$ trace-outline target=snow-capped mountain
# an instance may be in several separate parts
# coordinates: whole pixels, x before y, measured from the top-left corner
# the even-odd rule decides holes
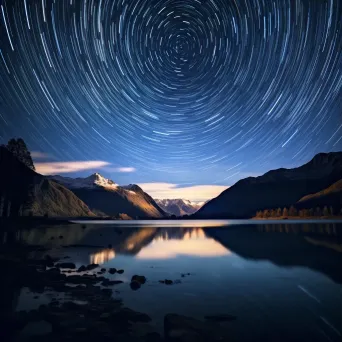
[[[165,211],[170,214],[178,216],[189,215],[194,213],[201,208],[204,204],[204,202],[197,203],[184,199],[155,199],[156,203]]]
[[[66,186],[70,188],[85,188],[90,189],[98,187],[102,187],[110,189],[115,189],[119,186],[116,183],[111,180],[105,178],[98,173],[95,173],[85,178],[77,178],[63,177],[58,175],[54,176],[49,176],[49,178],[53,179]]]
[[[85,178],[74,178],[58,176],[49,176],[49,178],[63,185],[72,191],[90,207],[96,213],[111,216],[115,216],[119,214],[126,214],[133,218],[139,217],[144,218],[160,218],[168,216],[157,204],[152,197],[143,191],[139,186],[132,184],[125,186],[120,186],[111,180],[104,177],[97,172]]]

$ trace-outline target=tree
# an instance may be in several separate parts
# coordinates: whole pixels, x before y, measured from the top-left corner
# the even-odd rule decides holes
[[[285,208],[283,208],[283,211],[282,216],[287,217],[288,215],[288,210],[285,206]]]
[[[277,217],[281,217],[282,215],[282,210],[283,209],[279,208],[278,207],[276,215]]]
[[[35,170],[35,169],[31,155],[23,139],[19,138],[20,139],[10,139],[6,147],[9,151],[23,163],[27,166],[33,170]]]
[[[267,209],[266,208],[263,212],[263,217],[265,218],[269,218],[270,216],[270,211]]]
[[[329,211],[326,205],[323,210],[323,216],[329,216]]]
[[[291,206],[289,210],[289,216],[297,216],[297,210],[293,207],[295,206]]]
[[[330,216],[334,216],[334,210],[332,206],[330,206],[329,209]]]
[[[319,217],[322,216],[321,208],[317,207],[316,206],[315,216]]]

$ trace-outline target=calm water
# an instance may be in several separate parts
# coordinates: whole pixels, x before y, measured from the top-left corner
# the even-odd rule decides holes
[[[147,313],[153,318],[153,324],[158,330],[162,329],[164,315],[173,312],[201,319],[206,315],[219,314],[229,314],[237,316],[237,320],[226,324],[232,335],[232,340],[245,341],[261,340],[266,341],[288,340],[309,341],[341,341],[342,330],[342,222],[303,222],[258,221],[253,224],[249,221],[165,221],[105,222],[101,221],[97,224],[82,223],[60,226],[33,228],[11,233],[2,233],[3,243],[42,245],[50,248],[49,254],[55,256],[69,256],[77,266],[97,263],[107,268],[112,267],[126,270],[121,276],[117,274],[110,277],[126,282],[114,287],[114,296],[123,299],[125,306]],[[45,293],[37,300],[32,299],[34,295],[23,288],[15,304],[17,310],[30,309],[50,300],[53,294]],[[129,282],[133,274],[145,275],[149,281],[135,292],[130,289]],[[166,278],[178,283],[168,286],[158,282]]]

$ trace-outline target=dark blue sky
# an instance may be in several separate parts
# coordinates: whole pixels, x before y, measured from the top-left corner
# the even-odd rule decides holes
[[[297,166],[308,161],[318,152],[342,150],[342,4],[340,0],[227,1],[223,0],[104,0],[100,1],[2,0],[0,12],[0,143],[14,136],[22,136],[34,153],[36,163],[75,162],[70,168],[77,171],[70,176],[90,174],[89,164],[118,183],[147,183],[158,182],[188,185],[231,185],[241,178],[261,174],[273,168]],[[38,167],[57,167],[56,163]],[[100,161],[104,163],[84,163],[84,161]]]

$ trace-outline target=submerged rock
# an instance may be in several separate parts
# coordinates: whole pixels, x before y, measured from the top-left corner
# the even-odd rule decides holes
[[[110,268],[108,272],[111,274],[115,274],[117,272],[116,268]]]
[[[100,284],[103,286],[111,286],[123,283],[123,281],[119,280],[110,280],[106,279]]]
[[[133,275],[131,279],[131,282],[135,281],[141,284],[145,284],[146,280],[146,277],[144,276],[137,275]]]
[[[124,273],[124,270],[122,269],[118,270],[117,269],[117,273],[122,274]]]
[[[82,267],[81,265],[77,271],[79,272],[83,272],[86,271],[86,268],[83,264]]]
[[[92,270],[100,266],[97,264],[91,264],[87,266],[86,265],[86,270]]]
[[[159,283],[162,283],[168,285],[172,285],[173,283],[173,281],[168,279],[164,279],[166,280],[159,280]]]
[[[131,289],[134,290],[138,290],[141,286],[141,284],[137,281],[132,281],[130,284]]]

